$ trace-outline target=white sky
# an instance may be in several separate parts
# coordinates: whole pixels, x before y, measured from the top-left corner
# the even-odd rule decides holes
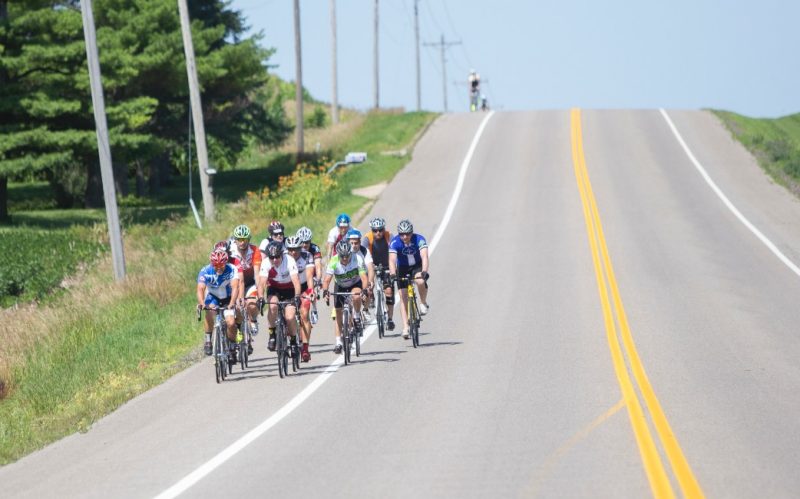
[[[629,108],[719,108],[759,117],[776,117],[800,111],[800,93],[797,86],[800,69],[800,1],[783,0],[540,0],[419,0],[421,42],[438,42],[443,34],[446,40],[463,42],[447,51],[447,83],[449,111],[465,111],[468,106],[466,75],[473,66],[488,83],[483,87],[492,107],[506,109]],[[373,22],[374,0],[337,0],[339,103],[364,110],[373,105]],[[415,52],[413,26],[413,0],[380,0],[380,107],[416,108]],[[303,72],[304,85],[316,99],[331,101],[331,65],[329,0],[301,0]],[[279,65],[275,70],[284,79],[295,80],[292,0],[233,0],[232,8],[242,11],[253,31],[264,31],[263,45],[278,49],[269,63]],[[421,46],[422,109],[443,111],[442,78],[439,49]]]

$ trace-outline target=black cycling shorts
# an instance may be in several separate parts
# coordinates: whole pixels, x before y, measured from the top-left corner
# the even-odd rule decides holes
[[[289,301],[293,299],[295,295],[294,288],[283,289],[279,288],[268,287],[267,292],[267,297],[277,296],[279,301]]]
[[[348,287],[341,287],[338,285],[336,285],[334,291],[338,293],[340,292],[344,293],[347,292],[351,292],[357,289],[361,290],[361,283],[357,283],[352,286]],[[339,309],[343,307],[345,302],[346,296],[342,295],[335,295],[335,308]]]

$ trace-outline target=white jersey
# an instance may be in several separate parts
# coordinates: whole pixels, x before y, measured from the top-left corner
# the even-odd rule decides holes
[[[332,275],[338,287],[350,287],[356,284],[360,283],[360,275],[366,275],[366,269],[364,261],[360,253],[357,253],[352,255],[348,263],[344,265],[340,262],[338,254],[332,257],[326,269],[326,275]]]
[[[340,237],[339,228],[338,226],[334,226],[329,232],[328,235],[327,240],[326,240],[328,244],[334,245]]]
[[[290,276],[299,274],[296,260],[287,254],[284,254],[280,263],[276,268],[271,260],[266,258],[266,263],[262,263],[260,270],[260,276],[267,277],[268,287],[278,289],[293,289],[294,285]]]
[[[359,251],[364,261],[365,266],[369,267],[369,265],[373,264],[373,259],[370,252],[369,251],[366,246],[360,246]]]
[[[298,258],[295,259],[297,264],[298,272],[299,277],[301,285],[306,284],[307,280],[306,269],[310,267],[310,268],[314,269],[315,268],[313,255],[311,253],[304,250],[301,250],[298,254]]]

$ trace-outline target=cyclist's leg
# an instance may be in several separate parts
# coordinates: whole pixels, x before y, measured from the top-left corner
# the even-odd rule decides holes
[[[226,325],[226,335],[229,341],[234,342],[236,341],[237,330],[236,319],[236,311],[233,309],[224,308],[223,315]],[[230,298],[225,299],[220,302],[220,307],[228,307],[230,303]]]
[[[276,336],[275,338],[276,320],[278,309],[277,303],[279,300],[278,291],[273,288],[267,287],[267,298],[269,305],[267,317],[268,321],[268,327],[269,331],[268,344],[267,346],[270,351],[274,351],[276,347]]]
[[[384,287],[384,292],[387,309],[387,315],[389,320],[393,319],[394,307],[394,292],[393,288],[391,285]]]
[[[407,334],[408,330],[408,313],[407,309],[408,305],[408,295],[406,289],[408,284],[407,277],[407,269],[398,269],[398,288],[397,292],[400,298],[401,305],[402,327],[404,334]]]
[[[417,285],[417,289],[420,300],[421,303],[427,305],[427,299],[428,289],[425,280],[421,277],[421,272],[417,272],[415,275],[416,278],[415,281]]]

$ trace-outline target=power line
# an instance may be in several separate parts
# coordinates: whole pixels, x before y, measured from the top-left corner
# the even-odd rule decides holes
[[[437,43],[424,43],[425,46],[431,46],[440,48],[441,52],[441,59],[443,91],[444,107],[444,112],[448,112],[447,97],[446,65],[446,49],[452,46],[461,44],[461,41],[454,41],[446,42],[443,33],[441,36],[441,41]]]

